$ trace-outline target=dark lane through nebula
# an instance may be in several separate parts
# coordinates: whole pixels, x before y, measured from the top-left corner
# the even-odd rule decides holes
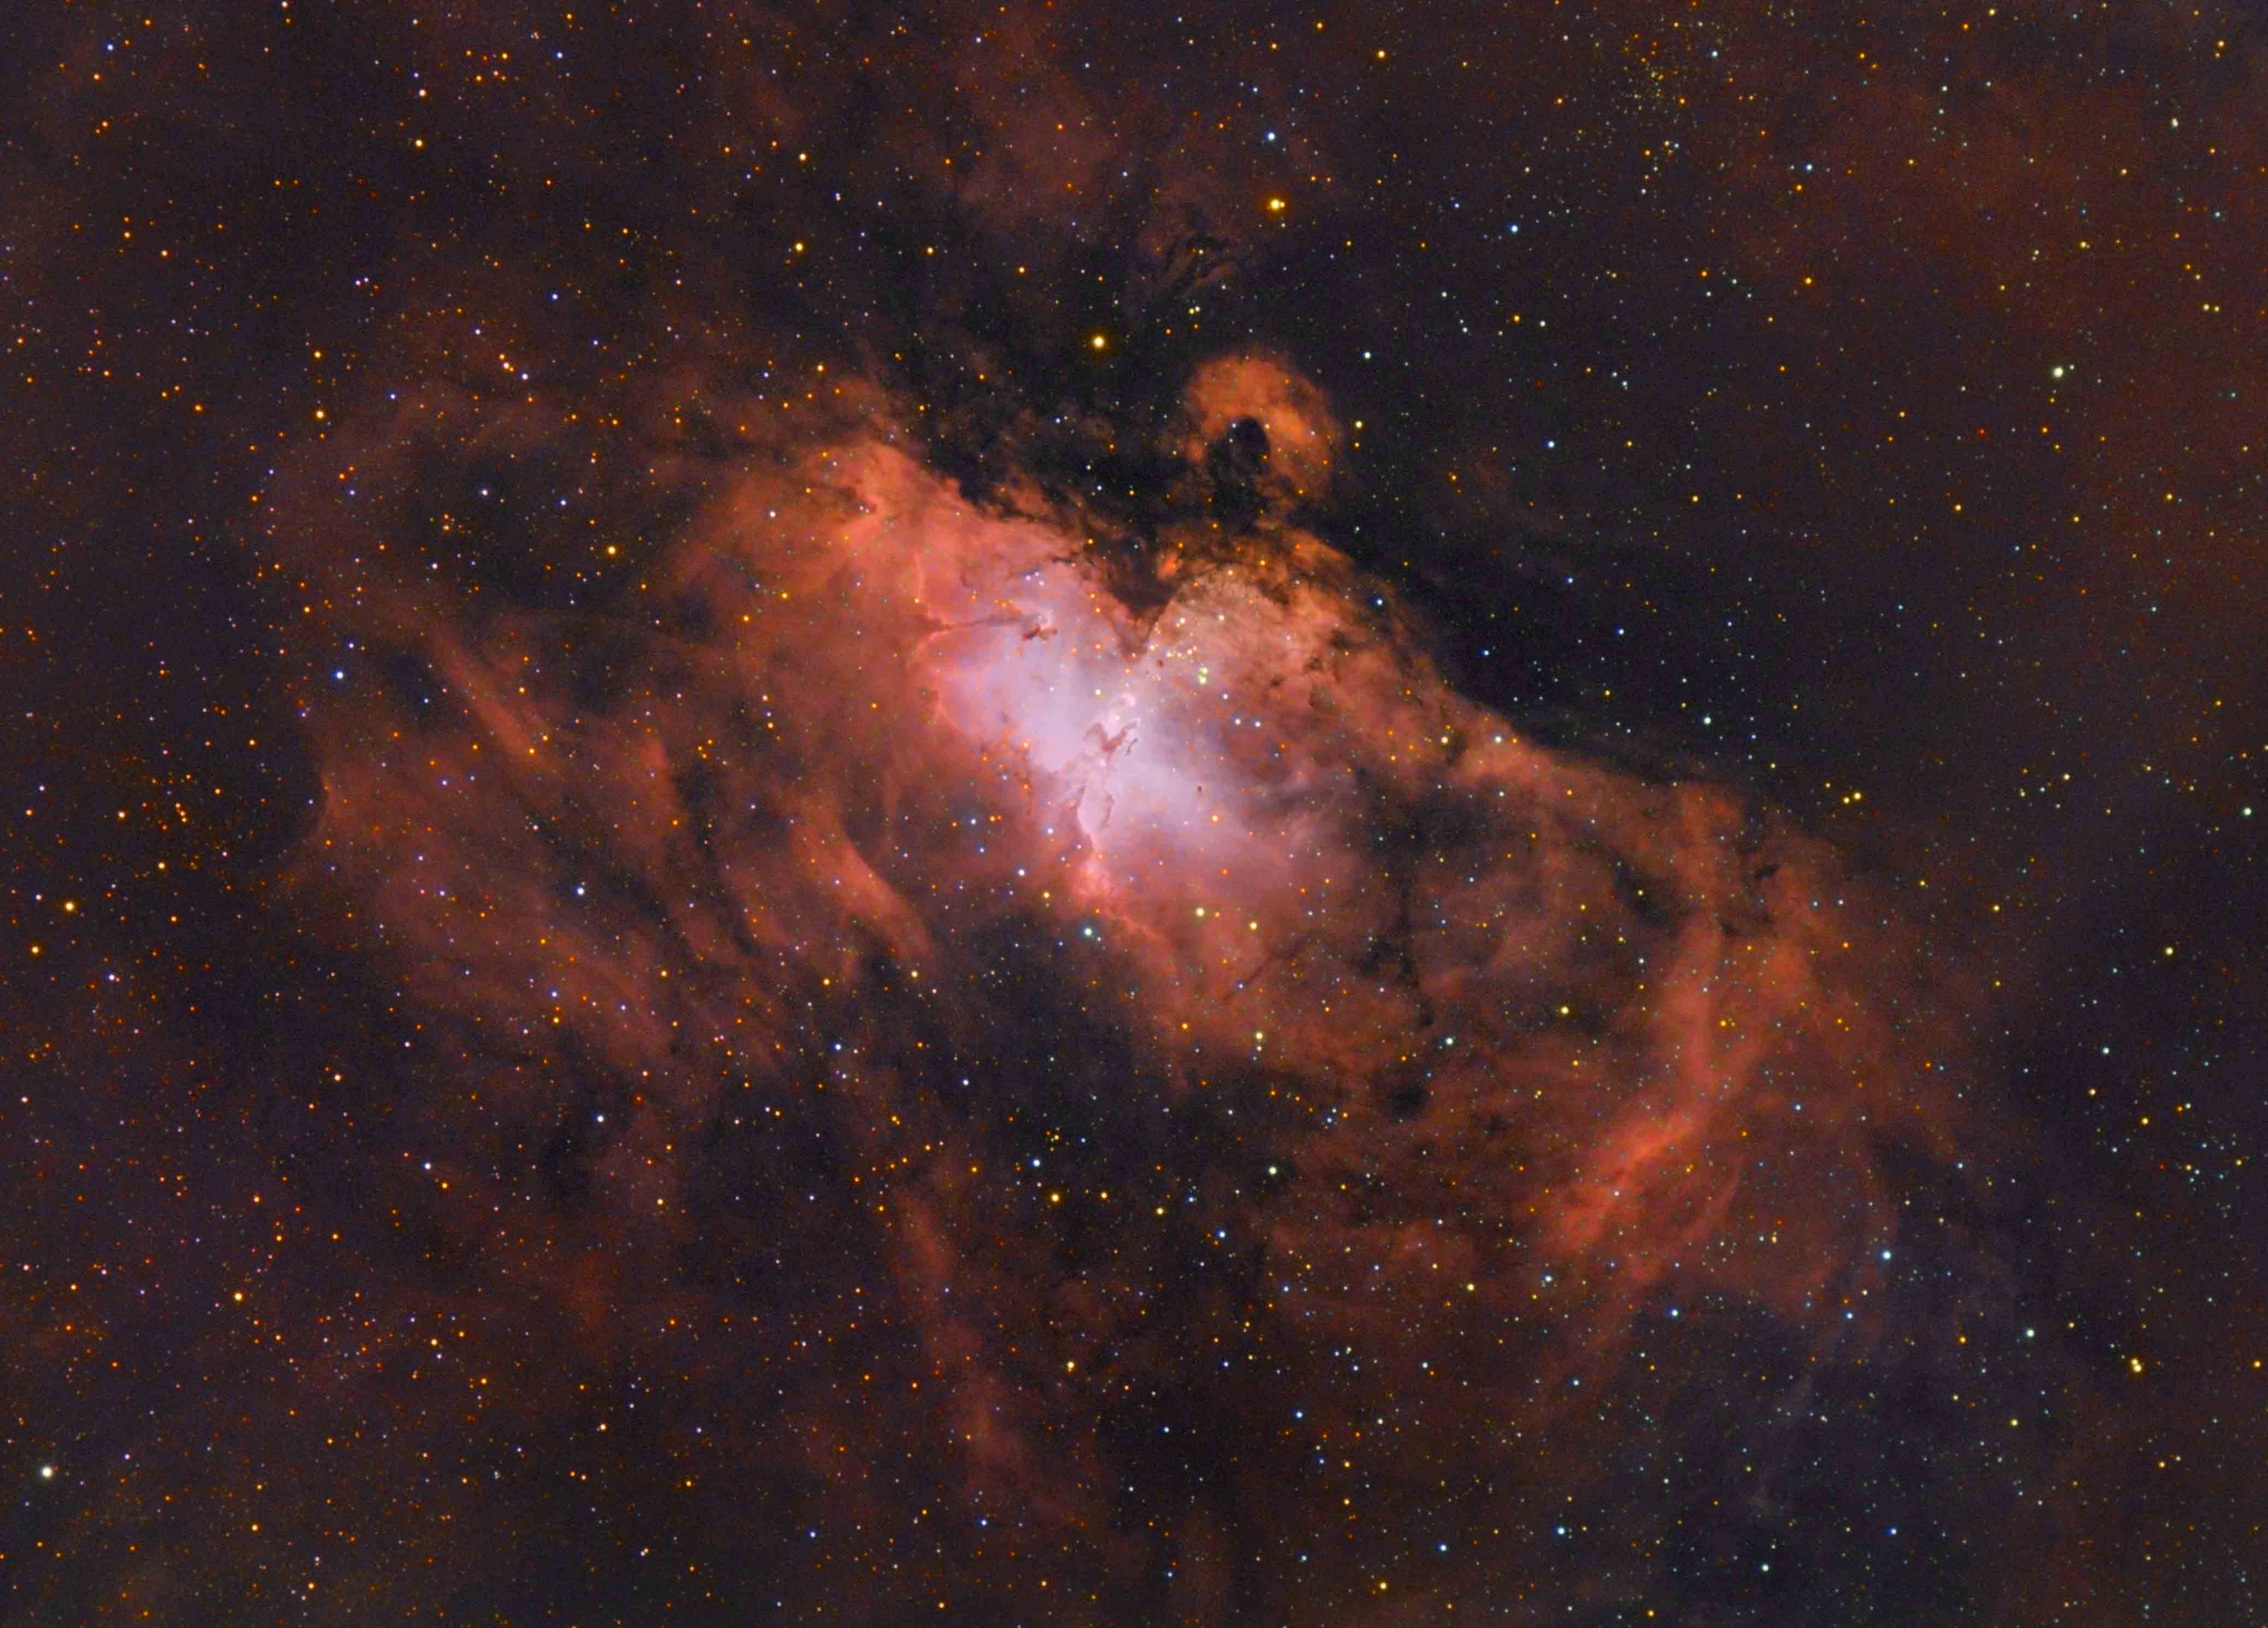
[[[4,287],[18,467],[1,592],[9,868],[0,1294],[0,1622],[2243,1624],[2268,1610],[2268,1304],[2264,1304],[2261,556],[2262,32],[2240,13],[1530,6],[1186,13],[1094,7],[377,7],[299,3],[155,15],[73,7],[11,24]]]

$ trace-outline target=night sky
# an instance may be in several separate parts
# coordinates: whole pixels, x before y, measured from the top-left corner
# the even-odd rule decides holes
[[[2246,6],[1567,1],[1308,6],[251,0],[212,5],[16,4],[0,23],[0,343],[7,415],[0,578],[0,1623],[621,1624],[2259,1624],[2268,1597],[2268,23]]]

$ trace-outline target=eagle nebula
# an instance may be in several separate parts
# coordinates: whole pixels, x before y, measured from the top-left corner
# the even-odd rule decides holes
[[[1097,6],[403,8],[300,3],[262,13],[46,18],[11,51],[8,363],[29,386],[0,630],[11,692],[4,1168],[21,1201],[0,1229],[0,1621],[203,1624],[1808,1624],[2254,1623],[2268,1607],[2268,1297],[2263,1296],[2260,557],[2256,298],[2268,41],[2255,20],[1971,12],[1802,20],[1754,5],[1121,14]]]
[[[393,1115],[404,1168],[394,1195],[449,1262],[448,1316],[511,1302],[550,1352],[631,1374],[698,1357],[703,1417],[667,1392],[641,1403],[668,1459],[754,1484],[675,1541],[696,1567],[757,1548],[792,1608],[886,1617],[931,1587],[941,1549],[982,1558],[991,1610],[1043,1587],[1062,1620],[1401,1620],[1481,1591],[1535,1612],[1629,1610],[1675,1580],[1780,1565],[1799,1586],[1865,1593],[1876,1569],[1933,1567],[1932,1528],[1977,1499],[1946,1465],[1895,1463],[1857,1500],[1826,1468],[1845,1454],[1898,1454],[1876,1436],[1883,1385],[1926,1383],[1928,1357],[1884,1348],[1917,1301],[2005,1339],[2016,1314],[1994,1253],[1948,1216],[1965,1185],[1962,984],[1828,845],[1720,784],[1646,777],[1540,742],[1448,684],[1387,587],[1284,510],[1323,502],[1345,430],[1283,364],[1246,355],[1201,367],[1157,454],[1184,465],[1189,512],[1114,549],[1081,505],[1011,485],[976,504],[909,452],[901,409],[874,397],[812,435],[762,438],[763,399],[681,380],[731,432],[655,470],[681,519],[609,614],[434,593],[416,578],[329,584],[344,675],[309,706],[321,779],[295,882],[373,950],[426,1026],[438,1081]],[[352,511],[424,458],[574,469],[569,452],[458,404],[444,452],[389,420],[277,490],[278,529],[351,577],[394,549]],[[1233,446],[1269,475],[1231,532],[1204,483]],[[892,1565],[850,1578],[827,1558],[847,1523]]]

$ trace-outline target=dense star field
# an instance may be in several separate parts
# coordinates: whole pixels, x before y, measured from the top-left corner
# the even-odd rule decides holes
[[[1576,3],[1264,6],[243,3],[16,7],[0,26],[0,327],[12,460],[1,544],[0,1623],[622,1624],[2249,1624],[2268,1620],[2268,27],[2246,7]]]

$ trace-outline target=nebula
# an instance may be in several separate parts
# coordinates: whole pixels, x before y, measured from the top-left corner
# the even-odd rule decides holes
[[[732,1324],[760,1437],[796,1446],[765,1499],[793,1528],[852,1503],[880,1520],[937,1519],[911,1488],[940,1485],[958,1531],[1013,1530],[1003,1579],[1053,1567],[1083,1621],[1129,1590],[1159,1610],[1307,1618],[1303,1568],[1359,1585],[1314,1620],[1387,1619],[1486,1579],[1566,1573],[1574,1531],[1640,1530],[1639,1556],[1582,1585],[1598,1610],[1649,1596],[1723,1543],[1699,1489],[1754,1465],[1740,1428],[1683,1464],[1690,1498],[1635,1492],[1632,1435],[1670,1344],[1683,1374],[1755,1369],[1756,1419],[1789,1419],[1883,1359],[1915,1194],[1958,1190],[1971,969],[1948,966],[1822,842],[1727,785],[1653,777],[1534,740],[1447,682],[1395,592],[1306,527],[1344,434],[1314,384],[1249,355],[1196,370],[1166,436],[1189,481],[1257,494],[1238,525],[1204,501],[1130,546],[1071,498],[1013,482],[976,502],[929,467],[883,392],[815,432],[733,441],[665,465],[677,520],[609,590],[434,594],[438,562],[368,526],[313,468],[279,486],[280,534],[313,539],[343,666],[310,706],[322,788],[296,868],[436,1031],[428,1079],[401,1109],[423,1212],[471,1305],[508,1291],[599,1360],[633,1323]],[[572,468],[513,416],[439,415],[468,468]],[[417,433],[381,420],[353,462],[371,489],[419,460]],[[1441,1535],[1422,1558],[1397,1548],[1415,1506]],[[1781,1463],[1757,1512],[1789,1498]]]
[[[7,917],[0,1239],[0,1620],[32,1622],[1352,1625],[2257,1623],[2266,1508],[2268,976],[2257,369],[2267,34],[2241,9],[1311,8],[310,5],[15,9],[0,350],[18,397],[0,590]]]

